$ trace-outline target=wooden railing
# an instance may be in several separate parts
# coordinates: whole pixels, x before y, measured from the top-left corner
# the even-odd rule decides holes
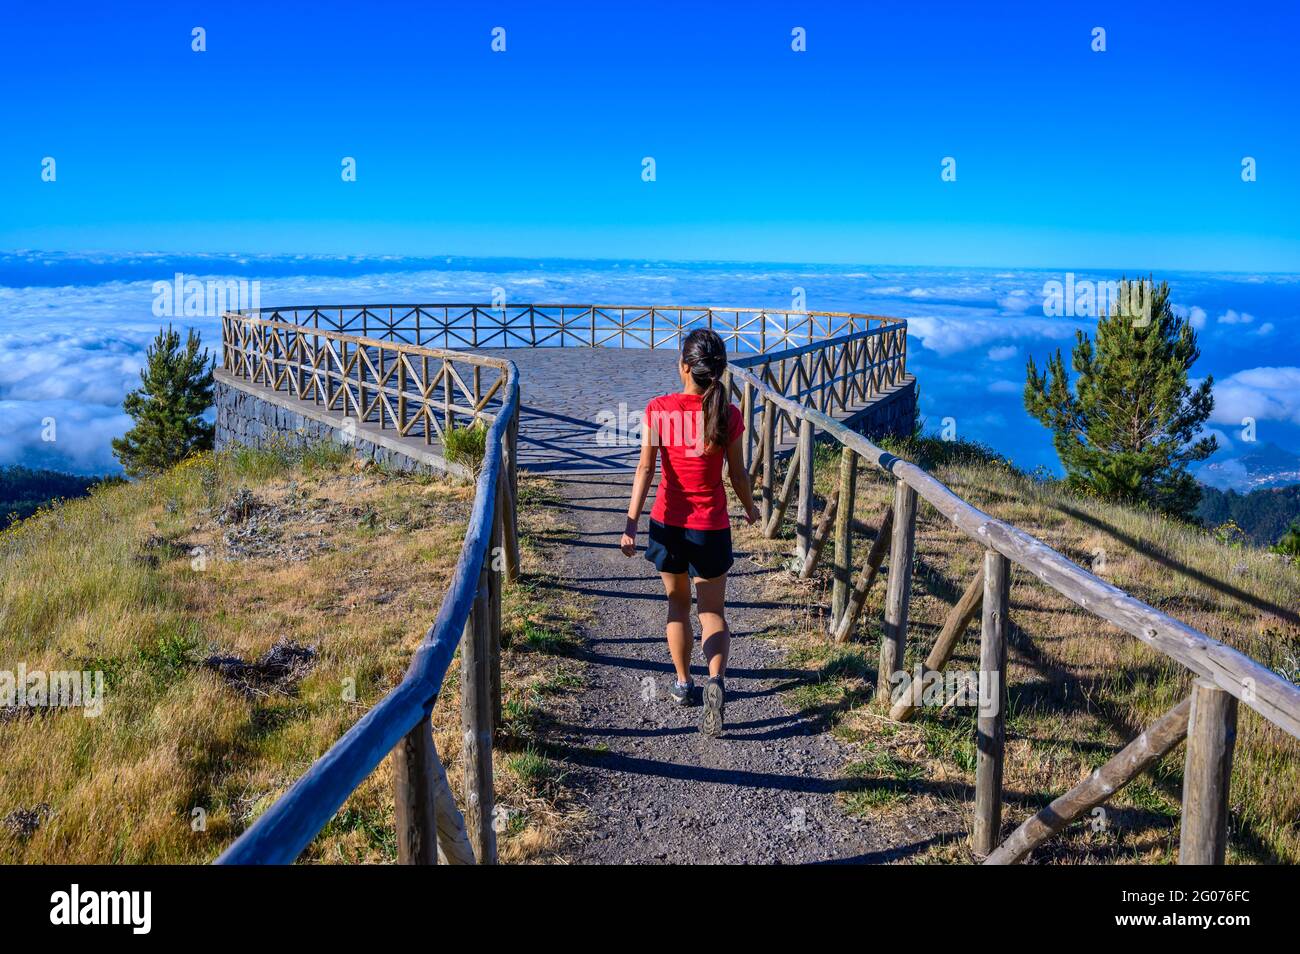
[[[805,403],[832,417],[852,414],[889,389],[903,383],[906,378],[906,323],[896,319],[854,333],[819,340],[797,347],[732,359],[730,366],[744,368],[773,390],[797,402]],[[794,438],[798,431],[800,421],[779,409],[774,416],[774,448]],[[753,391],[742,386],[740,396],[746,426],[745,461],[752,462]]]
[[[835,537],[830,635],[845,642],[853,631],[888,550],[889,554],[877,691],[895,720],[909,720],[920,703],[923,683],[912,681],[896,700],[888,697],[889,678],[903,668],[919,497],[984,549],[983,564],[951,611],[923,665],[927,678],[942,672],[968,624],[980,613],[979,683],[992,689],[990,704],[981,705],[977,721],[976,779],[971,840],[973,852],[987,864],[1013,863],[1095,807],[1186,739],[1180,863],[1222,863],[1226,852],[1228,798],[1239,701],[1295,737],[1300,737],[1300,689],[1253,659],[1159,611],[1102,580],[1028,534],[971,506],[923,469],[886,452],[826,413],[825,388],[768,370],[750,359],[731,363],[729,388],[746,412],[759,416],[757,447],[747,451],[751,473],[760,483],[764,533],[774,537],[797,491],[795,571],[804,578],[811,575],[832,532]],[[1109,761],[1000,841],[1007,685],[1005,679],[1009,625],[1008,596],[1013,562],[1087,611],[1179,662],[1195,675],[1190,696],[1164,714]],[[893,503],[881,516],[875,540],[855,575],[853,504],[860,460],[877,467],[895,478]],[[838,489],[830,496],[819,518],[814,514],[813,443],[819,429],[841,446]],[[781,488],[776,489],[774,460],[779,436],[786,429],[798,435]],[[783,355],[771,355],[766,360],[781,364]]]
[[[437,617],[418,648],[404,679],[332,747],[217,860],[221,864],[286,863],[295,860],[360,783],[392,752],[399,862],[494,863],[492,728],[500,723],[500,603],[503,580],[518,576],[517,447],[520,389],[515,363],[449,347],[612,346],[635,348],[679,347],[684,335],[698,327],[712,327],[734,351],[754,353],[749,361],[764,381],[817,397],[818,406],[837,414],[905,377],[906,324],[897,319],[843,313],[615,306],[528,305],[497,309],[484,305],[387,305],[275,309],[222,315],[223,372],[338,415],[431,444],[452,428],[488,421],[487,447],[462,551]],[[458,642],[461,646],[461,710],[464,744],[466,812],[461,816],[434,747],[429,716]],[[487,560],[492,541],[503,551],[501,574]]]
[[[680,347],[683,336],[696,328],[709,327],[718,333],[732,352],[765,353],[887,326],[906,328],[900,319],[852,313],[711,307],[572,304],[436,304],[297,306],[258,309],[257,318],[367,338],[443,348],[586,347],[653,348]]]
[[[516,522],[519,383],[513,361],[374,339],[242,315],[223,316],[223,361],[226,372],[337,413],[431,441],[446,429],[480,419],[489,423],[484,456],[461,552],[438,614],[416,650],[403,680],[372,708],[217,859],[221,864],[292,863],[357,787],[392,752],[398,855],[402,863],[435,863],[440,853],[449,863],[495,863],[492,762],[493,727],[500,723],[500,649],[501,597],[503,581],[517,579],[519,562]],[[461,647],[461,706],[466,810],[463,817],[451,794],[432,739],[430,715],[458,643]]]
[[[488,447],[462,552],[444,602],[401,684],[374,707],[218,860],[228,863],[292,861],[362,780],[392,751],[400,861],[433,862],[439,847],[450,861],[493,862],[491,729],[500,699],[498,643],[501,580],[486,559],[491,540],[503,547],[508,578],[518,571],[514,499],[519,390],[514,363],[446,348],[548,346],[676,347],[694,327],[713,327],[734,351],[752,355],[732,360],[727,385],[747,416],[745,460],[760,488],[764,533],[775,536],[796,493],[797,574],[809,577],[834,534],[830,637],[847,641],[889,553],[877,692],[883,692],[905,657],[918,502],[923,499],[984,549],[984,562],[950,612],[924,664],[927,675],[941,673],[970,621],[981,615],[980,676],[995,697],[979,711],[972,848],[987,864],[1014,862],[1099,804],[1187,738],[1180,858],[1183,863],[1224,861],[1232,757],[1239,700],[1291,735],[1300,737],[1300,690],[1254,660],[1124,593],[1025,533],[972,507],[924,470],[884,451],[837,420],[906,379],[906,325],[899,320],[862,315],[703,308],[561,305],[354,305],[260,311],[260,316],[235,314],[223,317],[223,361],[229,374],[430,443],[459,420],[489,420]],[[1172,658],[1195,674],[1191,695],[1160,717],[1107,763],[1000,841],[1011,564],[1019,564],[1076,604]],[[462,821],[433,748],[428,716],[456,646],[462,640],[462,720],[465,731],[467,825]],[[894,503],[883,513],[872,545],[855,574],[853,502],[861,460],[894,477]],[[815,514],[813,447],[818,428],[841,446],[838,488]],[[921,683],[913,683],[890,705],[891,718],[909,720],[921,702]],[[781,487],[775,487],[775,455],[788,437],[795,447]]]
[[[222,316],[222,367],[227,373],[320,407],[326,411],[395,431],[399,437],[420,437],[426,445],[441,439],[445,431],[481,420],[493,422],[503,402],[508,361],[459,351],[431,348],[237,314]]]

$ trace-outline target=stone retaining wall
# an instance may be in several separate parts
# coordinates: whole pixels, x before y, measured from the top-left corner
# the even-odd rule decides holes
[[[218,369],[215,373],[216,449],[220,451],[237,444],[252,447],[266,447],[278,441],[300,446],[329,440],[351,445],[358,456],[371,459],[382,466],[397,470],[466,475],[461,468],[444,460],[435,448],[425,449],[416,443],[395,436],[392,431],[382,432],[372,425],[357,424],[355,418],[347,418],[304,404],[289,396],[246,382]]]
[[[887,436],[908,437],[913,433],[918,396],[916,379],[909,375],[899,384],[884,391],[867,406],[856,412],[844,422],[851,429],[873,440]]]

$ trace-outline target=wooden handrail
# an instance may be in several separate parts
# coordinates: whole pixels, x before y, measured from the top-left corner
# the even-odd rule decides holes
[[[381,430],[391,425],[402,438],[421,431],[428,445],[460,419],[493,421],[497,413],[487,408],[505,382],[505,359],[453,350],[379,340],[315,327],[228,313],[222,319],[222,351],[224,372],[320,405],[366,422],[376,421]],[[482,368],[496,370],[496,380],[484,388]],[[456,369],[457,363],[472,366],[474,374],[463,377]]]
[[[450,359],[504,370],[511,363],[506,359],[455,349],[436,348],[361,336],[294,323],[256,317],[239,313],[226,313],[223,317],[235,322],[262,327],[278,328],[296,333],[317,336],[400,353]]]
[[[853,627],[850,592],[853,481],[838,489],[813,532],[811,442],[817,427],[842,444],[844,474],[854,475],[858,456],[896,478],[889,588],[895,630],[882,648],[882,665],[899,664],[904,646],[915,496],[924,499],[985,551],[981,599],[968,592],[954,610],[926,665],[940,668],[975,611],[982,607],[981,671],[995,676],[1003,704],[981,714],[974,848],[994,860],[1009,858],[1007,848],[994,849],[1000,829],[1009,562],[1022,566],[1069,600],[1175,660],[1199,677],[1195,697],[1206,715],[1188,757],[1193,784],[1184,784],[1183,857],[1221,861],[1237,699],[1293,736],[1300,737],[1300,689],[1249,657],[1108,584],[1032,536],[975,508],[921,468],[887,452],[833,417],[906,382],[906,323],[898,319],[850,313],[670,306],[437,304],[283,308],[223,316],[223,332],[240,324],[327,338],[357,349],[335,377],[348,386],[354,369],[363,414],[383,404],[399,419],[386,398],[435,404],[431,392],[443,384],[442,412],[481,415],[491,421],[487,454],[462,552],[442,606],[401,684],[340,739],[266,814],[222,855],[219,862],[292,861],[358,784],[402,739],[402,817],[427,829],[429,814],[411,800],[440,776],[408,762],[433,748],[412,731],[427,718],[457,642],[485,622],[471,607],[486,603],[482,563],[493,535],[506,548],[510,579],[518,572],[513,510],[519,390],[513,362],[420,343],[426,311],[441,310],[430,331],[479,347],[479,317],[489,316],[487,341],[514,338],[532,347],[553,341],[657,347],[699,326],[714,327],[735,345],[748,344],[755,353],[731,360],[727,388],[738,391],[747,416],[763,411],[763,441],[748,453],[751,472],[762,472],[766,533],[778,531],[798,478],[799,574],[811,574],[835,518],[836,501],[844,510],[837,546],[840,639]],[[223,335],[224,352],[241,356],[240,371],[253,378],[282,369],[278,380],[296,380],[301,394],[304,376],[336,379],[314,362],[293,361],[286,340],[261,338],[256,367]],[[799,433],[797,460],[792,460],[778,499],[773,499],[774,457],[787,427]],[[408,376],[420,377],[405,356],[448,362],[442,374],[413,393],[405,388]],[[480,398],[479,367],[499,368],[506,383],[500,409],[492,416],[484,408],[502,382]],[[490,762],[479,751],[469,803],[491,805]],[[398,388],[371,362],[366,348],[403,355]],[[452,384],[471,392],[450,361],[474,364],[473,407],[460,407],[451,400]],[[482,677],[466,672],[474,680],[473,717],[480,731],[492,714]],[[477,848],[480,864],[490,862],[496,850],[481,814],[475,814]],[[428,830],[398,838],[409,853],[428,857]],[[883,554],[884,528],[863,570],[868,587]],[[1082,785],[1064,799],[1086,805],[1100,795]],[[415,333],[416,343],[368,336],[369,320],[390,337]],[[911,695],[894,707],[909,713],[917,702]],[[780,345],[802,337],[808,343],[769,349],[769,337]],[[847,334],[832,334],[839,319],[847,321]],[[342,330],[360,321],[362,336]],[[493,507],[506,507],[505,519],[494,519]],[[320,329],[322,319],[339,330]],[[785,326],[767,327],[774,316]],[[801,402],[814,395],[819,407]]]
[[[770,352],[760,355],[748,355],[733,359],[728,363],[732,366],[748,367],[761,363],[766,359],[791,359],[815,352],[824,348],[828,344],[842,345],[867,338],[880,336],[892,330],[905,326],[897,319],[880,319],[891,323],[853,333],[786,349],[776,352]],[[868,316],[854,315],[846,317],[864,318]],[[817,313],[827,315],[833,313]]]
[[[423,303],[338,304],[318,305],[294,305],[257,308],[255,313],[318,312],[345,310],[372,311],[379,309],[476,309],[483,312],[499,314],[503,311],[537,309],[569,309],[581,311],[640,311],[648,315],[652,312],[709,312],[731,314],[808,316],[875,320],[888,324],[905,324],[905,320],[896,317],[854,312],[831,311],[712,305],[704,306],[651,305],[544,302],[506,304],[501,306],[480,302],[428,302]],[[245,316],[252,312],[241,312],[232,313]]]
[[[577,345],[626,347],[630,342],[651,348],[679,344],[681,335],[697,327],[712,327],[734,349],[760,353],[786,349],[793,343],[906,327],[901,319],[859,313],[722,306],[658,306],[540,303],[494,305],[486,303],[375,304],[371,305],[290,306],[235,313],[239,316],[318,329],[329,325],[336,332],[360,331],[360,336],[370,340],[414,335],[416,340],[407,344],[421,345],[426,338],[467,347],[500,348]]]
[[[851,353],[851,335],[802,347],[731,362],[728,391],[740,390],[749,407],[761,405],[769,418],[776,409],[799,428],[801,448],[809,425],[821,428],[843,447],[840,488],[830,501],[812,550],[803,558],[801,576],[810,575],[838,496],[840,505],[832,631],[838,639],[850,635],[852,608],[844,606],[851,541],[854,460],[859,456],[896,479],[892,551],[877,697],[889,699],[883,690],[901,663],[907,622],[915,501],[920,496],[985,550],[983,568],[951,613],[925,667],[931,672],[941,669],[976,610],[983,610],[980,656],[981,703],[977,725],[977,768],[971,840],[973,854],[989,863],[1014,862],[1172,749],[1187,732],[1189,740],[1183,790],[1183,816],[1179,858],[1181,864],[1224,862],[1237,700],[1293,736],[1300,737],[1300,689],[1243,653],[1188,626],[1102,580],[1027,533],[972,506],[923,469],[885,451],[824,411],[847,407],[846,391],[825,393],[828,380],[851,379],[853,367],[840,376],[826,366],[826,353]],[[1090,777],[1023,825],[1000,845],[1006,703],[1009,567],[1014,562],[1078,605],[1180,663],[1195,674],[1191,723],[1199,728],[1194,740],[1187,730],[1187,704],[1182,705]],[[822,382],[792,395],[783,391],[797,376],[771,370],[792,359],[822,361]],[[889,713],[894,718],[908,718],[920,699],[920,686],[913,683]],[[817,392],[823,408],[807,406],[794,396]],[[863,571],[868,586],[872,573],[870,556]],[[769,536],[775,533],[779,519],[765,527]]]
[[[402,681],[353,726],[248,829],[216,861],[221,864],[290,864],[328,822],[352,792],[408,734],[429,717],[447,671],[481,591],[480,581],[494,538],[494,508],[505,499],[498,491],[504,449],[510,447],[511,427],[519,408],[518,372],[513,362],[486,358],[482,361],[501,368],[506,377],[504,400],[488,430],[485,459],[477,480],[475,496],[462,548],[445,596],[434,621],[418,647]],[[513,452],[508,456],[511,471],[515,464]]]
[[[1081,607],[1133,635],[1230,694],[1293,736],[1300,737],[1300,689],[1243,653],[1196,630],[1107,583],[1027,533],[972,506],[923,469],[889,453],[826,414],[793,401],[768,386],[747,368],[732,366],[732,376],[750,384],[759,399],[771,401],[796,419],[808,419],[870,463],[907,484],[971,539],[1033,572],[1039,579]]]

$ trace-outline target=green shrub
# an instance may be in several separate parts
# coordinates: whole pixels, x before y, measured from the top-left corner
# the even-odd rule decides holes
[[[1271,552],[1279,554],[1287,558],[1293,563],[1300,567],[1300,517],[1291,523],[1287,531],[1278,542],[1269,548]]]
[[[452,427],[443,434],[443,444],[448,461],[465,467],[472,475],[477,476],[482,466],[486,453],[487,425],[479,418],[466,427]]]

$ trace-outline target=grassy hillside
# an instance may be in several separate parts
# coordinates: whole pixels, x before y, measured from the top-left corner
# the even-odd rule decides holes
[[[121,478],[83,476],[42,469],[33,469],[19,465],[0,467],[0,531],[16,520],[24,519],[54,501],[84,496],[91,488],[104,481],[114,482]]]
[[[1149,513],[1068,495],[1056,484],[1035,482],[977,448],[926,440],[894,447],[895,453],[920,462],[970,503],[1027,531],[1140,599],[1245,652],[1295,681],[1300,681],[1300,573],[1278,557]],[[1021,569],[1013,568],[1005,828],[1007,832],[1113,755],[1145,725],[1188,693],[1189,675],[1177,664],[1075,606]],[[802,583],[774,574],[774,595],[792,608],[777,634],[791,649],[790,663],[809,672],[789,697],[797,707],[831,724],[855,749],[843,806],[885,824],[915,826],[914,861],[968,860],[965,841],[974,781],[974,728],[971,710],[922,708],[910,724],[891,722],[880,705],[869,702],[876,677],[885,583],[877,581],[852,644],[831,647],[820,630],[830,593],[825,564],[818,580]],[[1232,788],[1232,835],[1229,861],[1300,862],[1300,743],[1242,706]],[[1111,799],[1104,816],[1082,820],[1035,853],[1037,862],[1171,862],[1176,856],[1183,750],[1181,746],[1156,768]],[[980,565],[981,549],[921,501],[906,664],[909,670],[927,654],[949,609]],[[879,471],[862,469],[854,515],[874,530],[891,498],[891,484]],[[787,558],[793,528],[780,541],[765,541],[750,527],[741,539],[769,564]],[[818,507],[838,481],[838,455],[818,447]],[[971,625],[949,669],[978,670],[978,619]],[[864,558],[870,537],[858,537],[855,562]]]
[[[184,863],[209,861],[216,855],[398,680],[438,607],[460,548],[472,498],[470,486],[361,468],[332,445],[309,451],[239,452],[197,457],[156,480],[103,488],[0,533],[0,670],[93,670],[105,673],[104,714],[90,719],[75,709],[25,708],[0,709],[0,744],[6,763],[0,782],[0,862]],[[498,801],[511,813],[500,843],[503,860],[543,859],[570,818],[532,745],[549,697],[579,683],[578,663],[565,657],[575,608],[547,605],[534,586],[508,586],[504,597],[506,722],[496,760]],[[395,856],[389,767],[387,761],[359,789],[303,857],[316,862],[392,861]],[[458,668],[455,662],[435,711],[435,741],[457,791],[460,783]],[[521,481],[524,571],[534,580],[546,567],[538,536],[547,530],[546,484]]]

